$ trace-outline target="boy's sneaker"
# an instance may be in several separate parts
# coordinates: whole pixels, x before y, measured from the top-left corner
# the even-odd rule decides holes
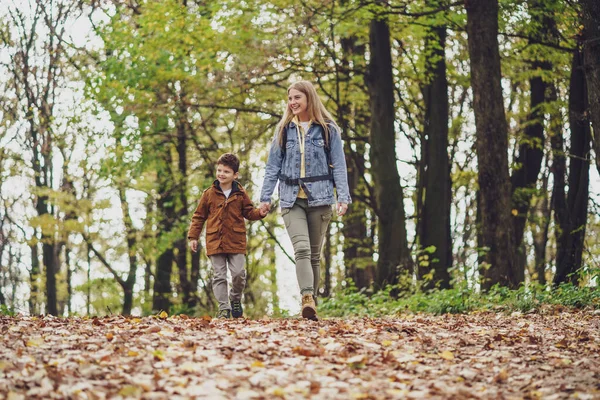
[[[312,294],[304,294],[302,297],[302,317],[311,320],[318,321],[315,302]]]
[[[224,310],[219,310],[219,311],[216,318],[221,319],[227,319],[231,318],[230,310],[228,309],[222,309]]]
[[[232,300],[231,303],[232,311],[231,309],[231,314],[233,318],[241,318],[243,315],[243,309],[242,304],[240,300]]]

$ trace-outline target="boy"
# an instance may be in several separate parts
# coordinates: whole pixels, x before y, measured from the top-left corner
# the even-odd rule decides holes
[[[191,250],[195,252],[198,250],[198,240],[204,224],[206,221],[206,252],[211,261],[214,273],[213,286],[213,292],[219,304],[219,310],[217,318],[241,318],[243,314],[241,298],[246,282],[245,260],[246,248],[246,231],[244,218],[251,220],[259,220],[267,215],[268,210],[255,208],[247,194],[237,181],[240,160],[233,154],[227,153],[218,158],[216,178],[211,187],[205,190],[193,215],[188,234]],[[232,286],[228,297],[227,272],[227,263],[232,276]]]

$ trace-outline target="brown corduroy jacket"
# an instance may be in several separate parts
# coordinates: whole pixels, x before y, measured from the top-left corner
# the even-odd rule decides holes
[[[188,234],[188,240],[198,240],[203,227],[206,221],[206,252],[207,256],[223,253],[246,254],[246,230],[244,218],[251,220],[258,220],[263,218],[260,214],[259,209],[254,207],[251,200],[245,191],[237,181],[232,182],[232,191],[227,199],[225,195],[221,189],[216,179],[211,187],[205,190],[193,215]]]

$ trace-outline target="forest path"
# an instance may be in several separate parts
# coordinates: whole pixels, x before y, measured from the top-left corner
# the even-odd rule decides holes
[[[178,399],[188,398],[231,399],[289,399],[492,398],[528,398],[533,399],[600,398],[600,316],[598,311],[571,311],[552,307],[540,313],[507,315],[488,312],[465,315],[400,315],[394,318],[328,319],[316,322],[295,319],[219,320],[181,316],[140,318],[115,316],[100,318],[0,317],[0,398],[15,399],[54,398],[94,399],[111,398]]]

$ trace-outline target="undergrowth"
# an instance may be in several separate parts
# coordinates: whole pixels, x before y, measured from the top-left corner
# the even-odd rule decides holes
[[[500,311],[511,312],[515,311],[528,312],[535,311],[545,306],[561,306],[573,308],[583,308],[588,307],[600,309],[600,290],[595,287],[577,287],[570,284],[562,284],[556,288],[551,289],[535,284],[524,286],[514,291],[505,287],[493,287],[488,293],[481,293],[462,285],[450,289],[411,293],[401,293],[395,297],[390,294],[400,292],[397,288],[389,286],[382,290],[369,295],[365,290],[360,291],[351,285],[345,289],[336,293],[334,297],[321,300],[319,307],[319,315],[323,317],[338,317],[363,316],[378,317],[396,315],[402,313],[430,313],[435,315],[450,313],[467,313],[475,311]]]

